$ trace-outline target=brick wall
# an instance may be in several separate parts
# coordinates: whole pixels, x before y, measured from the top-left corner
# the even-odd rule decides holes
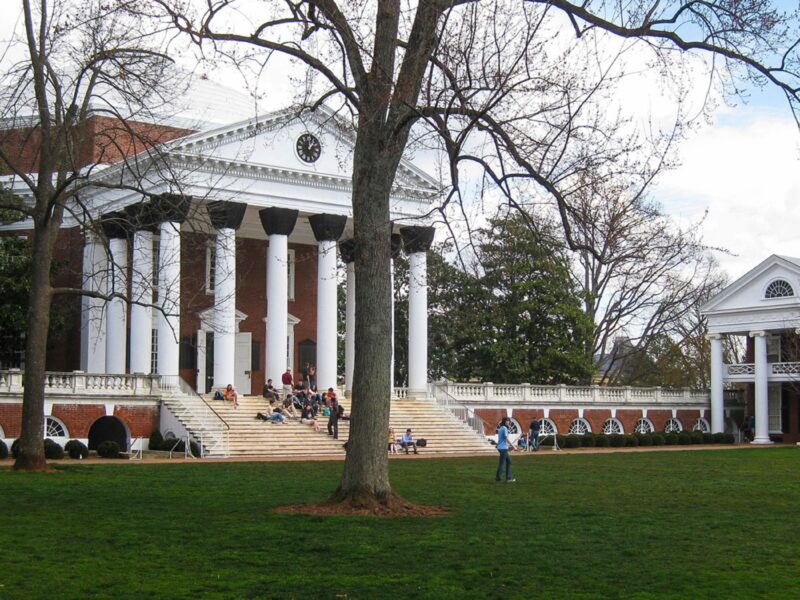
[[[91,426],[97,419],[106,416],[105,405],[69,404],[55,404],[52,409],[52,415],[64,422],[67,428],[69,437],[75,437],[84,438],[88,437],[88,433]]]
[[[475,413],[484,423],[485,435],[494,435],[496,427],[503,417],[507,416],[507,411],[504,409],[476,409]]]
[[[19,436],[21,431],[22,407],[22,403],[0,403],[0,423],[6,438],[15,438]]]
[[[140,437],[148,438],[154,429],[157,429],[159,424],[159,406],[136,406],[116,405],[113,415],[126,423],[130,432],[131,438]]]
[[[676,413],[676,418],[682,423],[684,430],[691,431],[694,426],[696,421],[701,416],[699,410],[677,410]]]
[[[623,425],[625,434],[629,434],[634,433],[634,429],[637,421],[642,418],[642,411],[639,409],[621,409],[617,410],[616,417]]]
[[[648,410],[647,416],[653,424],[655,432],[663,432],[665,429],[667,421],[672,418],[672,410]]]
[[[603,426],[606,421],[611,418],[611,410],[593,409],[588,409],[584,411],[584,418],[589,422],[592,433],[603,433]]]
[[[579,416],[576,409],[551,409],[549,412],[549,418],[555,423],[558,433],[563,435],[568,433],[571,422]]]

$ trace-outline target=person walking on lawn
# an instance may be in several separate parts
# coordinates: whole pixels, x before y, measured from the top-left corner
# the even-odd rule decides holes
[[[510,443],[508,438],[509,434],[509,429],[510,419],[505,416],[501,421],[498,433],[497,449],[500,455],[499,462],[496,474],[496,481],[500,483],[504,468],[505,470],[505,481],[508,483],[517,481],[512,476],[511,458],[509,457]]]

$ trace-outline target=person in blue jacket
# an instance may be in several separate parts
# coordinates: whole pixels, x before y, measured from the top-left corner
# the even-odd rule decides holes
[[[509,455],[510,443],[508,438],[509,434],[509,428],[510,420],[508,417],[504,417],[501,422],[497,432],[498,434],[497,449],[500,455],[496,476],[496,481],[500,483],[504,468],[505,470],[505,482],[514,482],[515,480],[512,475],[511,459]]]

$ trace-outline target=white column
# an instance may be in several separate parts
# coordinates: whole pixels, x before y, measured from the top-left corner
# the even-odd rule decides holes
[[[325,390],[330,387],[337,388],[337,267],[336,240],[322,240],[318,243],[317,320],[317,383],[318,389]]]
[[[152,258],[153,238],[151,231],[141,230],[135,232],[133,237],[131,281],[131,298],[130,349],[130,373],[142,373],[149,374],[151,370],[152,332],[152,307],[136,303],[152,304],[153,296],[152,292],[153,266]]]
[[[349,397],[352,392],[354,368],[355,348],[355,269],[354,262],[347,262],[346,284],[345,347],[345,377],[346,395]]]
[[[105,350],[106,341],[105,334],[103,308],[104,302],[100,299],[88,297],[81,297],[81,370],[88,373],[106,373]],[[105,293],[105,272],[107,264],[105,249],[95,233],[87,232],[83,255],[83,287],[88,290]]]
[[[755,388],[755,409],[756,429],[753,444],[771,444],[768,431],[768,372],[766,332],[758,331],[749,333],[754,340]]]
[[[719,433],[724,432],[724,404],[723,381],[723,369],[722,336],[719,334],[710,334],[708,337],[710,341],[711,351],[711,429],[712,433]]]
[[[214,388],[222,388],[235,382],[236,303],[236,234],[233,228],[220,228],[217,232],[215,254],[215,278],[214,285],[215,303],[214,326]]]
[[[112,374],[124,374],[126,370],[127,315],[126,310],[127,305],[124,298],[112,297],[106,305],[106,372]],[[109,293],[127,295],[127,282],[126,278],[127,266],[127,240],[122,238],[113,238],[108,240],[111,258],[109,289]]]
[[[409,328],[408,356],[409,376],[409,396],[419,396],[427,393],[427,290],[426,251],[409,254],[409,306],[408,310]]]
[[[269,238],[267,253],[266,270],[267,289],[266,362],[265,378],[272,378],[275,385],[280,385],[282,375],[288,366],[287,332],[288,308],[288,235],[272,234]]]
[[[158,349],[157,358],[159,375],[177,376],[179,372],[180,306],[180,279],[181,273],[180,250],[180,222],[165,222],[160,225],[159,256],[158,297],[161,308],[158,318]]]

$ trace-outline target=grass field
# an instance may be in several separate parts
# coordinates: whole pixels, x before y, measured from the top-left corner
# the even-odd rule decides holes
[[[507,598],[800,598],[800,448],[569,455],[514,456],[515,484],[493,483],[494,457],[392,461],[391,476],[395,489],[412,502],[448,506],[450,515],[430,518],[320,517],[274,514],[275,505],[322,501],[339,480],[341,462],[67,465],[54,474],[18,474],[9,471],[10,461],[0,462],[0,599],[69,598]]]

